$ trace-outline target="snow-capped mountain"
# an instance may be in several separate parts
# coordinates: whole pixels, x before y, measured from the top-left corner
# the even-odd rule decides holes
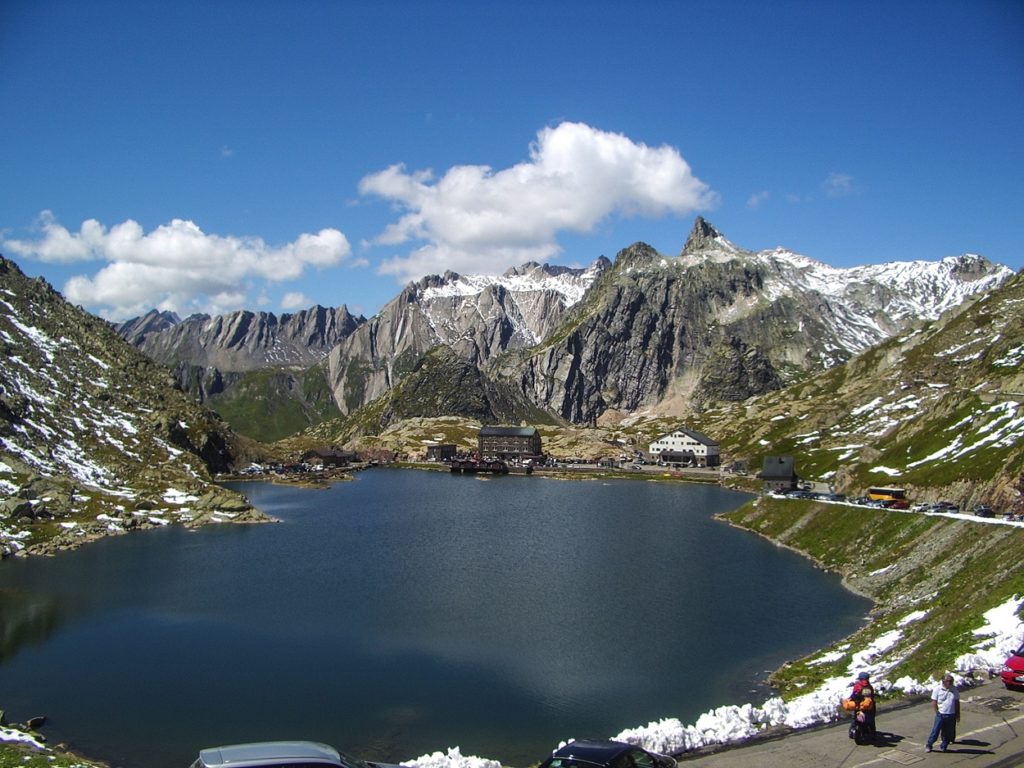
[[[592,423],[609,411],[625,415],[641,410],[678,412],[717,401],[737,401],[787,385],[813,372],[833,367],[918,321],[932,318],[1006,281],[1014,273],[976,256],[840,270],[781,249],[754,253],[735,246],[703,219],[698,219],[679,257],[664,256],[641,242],[623,250],[561,327],[527,354],[494,362],[503,376],[516,378],[529,397],[575,423]]]
[[[661,254],[641,242],[622,250],[612,263],[602,256],[584,270],[529,263],[498,276],[446,274],[413,282],[369,320],[351,319],[345,311],[319,308],[294,316],[239,313],[213,318],[193,318],[146,336],[124,327],[145,351],[161,361],[177,365],[179,382],[203,397],[212,380],[221,391],[234,386],[232,377],[208,376],[210,366],[223,371],[313,364],[322,358],[327,384],[340,414],[349,414],[381,397],[419,367],[428,351],[440,345],[486,377],[496,377],[553,417],[587,425],[608,412],[627,414],[645,409],[666,412],[702,407],[713,401],[736,401],[784,386],[814,372],[831,368],[920,321],[932,320],[1004,282],[1013,271],[971,254],[929,262],[903,262],[839,269],[782,248],[754,252],[737,246],[699,217],[678,257]],[[437,403],[423,403],[424,415],[439,415]]]
[[[754,457],[765,454],[798,456],[801,477],[830,482],[839,490],[855,494],[872,485],[899,485],[918,501],[954,500],[969,508],[978,503],[991,504],[1002,510],[1024,512],[1024,274],[1018,274],[963,308],[888,339],[843,365],[811,376],[790,389],[768,393],[743,403],[722,404],[701,414],[698,428],[721,437],[723,453]]]
[[[800,296],[819,297],[827,303],[835,320],[830,333],[840,340],[843,353],[856,353],[889,337],[912,322],[932,320],[1006,281],[1014,272],[1008,268],[993,264],[979,255],[969,254],[932,261],[920,260],[838,268],[782,248],[751,252],[734,245],[702,218],[698,218],[678,261],[686,268],[695,268],[709,260],[717,263],[746,262],[763,276],[763,296],[769,303]]]
[[[490,318],[498,319],[501,313],[509,321],[511,334],[509,346],[517,346],[520,342],[529,345],[539,343],[559,320],[562,312],[581,300],[594,281],[611,263],[602,257],[583,270],[539,264],[532,262],[510,269],[500,276],[477,275],[465,276],[448,271],[442,278],[428,277],[415,284],[416,297],[435,332],[436,342],[448,344],[456,342],[471,326],[464,323],[467,307],[471,313],[482,306],[481,297],[496,297],[499,303],[491,306],[490,316],[479,316],[486,323]]]

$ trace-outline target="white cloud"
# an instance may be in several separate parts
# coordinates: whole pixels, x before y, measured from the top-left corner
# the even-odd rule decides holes
[[[498,172],[487,166],[454,166],[436,181],[430,171],[407,172],[401,163],[361,179],[359,190],[364,195],[376,195],[394,202],[403,214],[377,237],[374,244],[394,246],[421,243],[405,256],[389,258],[379,270],[405,281],[449,269],[471,273],[495,273],[528,260],[545,261],[560,252],[557,237],[560,232],[588,233],[610,215],[654,217],[685,214],[714,207],[719,197],[695,176],[676,148],[665,146],[653,148],[618,134],[601,131],[579,123],[563,123],[540,131],[530,149],[529,160]]]
[[[313,305],[313,302],[301,292],[288,292],[281,298],[281,308],[285,311],[304,309]]]
[[[5,246],[17,254],[50,262],[105,261],[107,265],[91,276],[76,276],[67,281],[63,293],[70,301],[99,309],[103,315],[116,319],[142,314],[154,307],[186,314],[196,311],[217,313],[241,308],[254,281],[282,282],[298,278],[308,266],[327,268],[351,256],[351,247],[343,232],[326,228],[315,234],[302,234],[292,243],[273,248],[259,238],[227,237],[207,234],[191,221],[176,219],[147,233],[132,219],[107,229],[96,220],[85,220],[76,234],[65,229],[48,210],[40,216],[41,237],[38,241],[5,240]]]

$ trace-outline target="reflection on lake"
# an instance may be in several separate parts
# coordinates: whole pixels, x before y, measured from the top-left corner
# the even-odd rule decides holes
[[[60,620],[59,606],[56,600],[48,596],[17,591],[0,589],[0,665],[11,660],[19,648],[25,645],[41,643],[58,628]]]
[[[186,766],[201,747],[238,741],[300,737],[324,741],[358,756],[396,762],[450,746],[519,766],[537,762],[566,737],[605,737],[664,716],[691,721],[711,707],[764,697],[751,691],[769,669],[854,631],[869,604],[793,553],[711,519],[712,514],[739,506],[748,497],[712,486],[626,481],[565,482],[535,477],[471,477],[381,468],[322,491],[256,483],[237,486],[261,509],[283,520],[279,524],[166,529],[101,541],[58,557],[2,563],[0,587],[29,601],[49,601],[54,619],[42,633],[27,633],[20,649],[7,648],[0,669],[0,704],[16,719],[47,713],[50,739],[67,741],[88,754],[135,768]],[[0,638],[18,637],[18,612],[0,614]]]

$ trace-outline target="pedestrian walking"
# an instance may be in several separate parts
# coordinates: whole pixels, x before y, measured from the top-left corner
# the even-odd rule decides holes
[[[932,692],[931,699],[935,715],[933,726],[926,742],[926,750],[931,753],[935,740],[941,738],[939,750],[946,752],[950,742],[955,741],[956,733],[956,726],[960,718],[960,708],[959,693],[954,684],[952,675],[947,673]]]

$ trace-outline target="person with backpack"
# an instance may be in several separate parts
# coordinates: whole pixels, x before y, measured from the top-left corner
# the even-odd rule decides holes
[[[875,740],[876,732],[876,707],[874,699],[874,692],[868,672],[861,672],[853,683],[850,696],[844,704],[844,708],[853,712],[854,720],[850,728],[850,735],[858,744],[867,743]]]

